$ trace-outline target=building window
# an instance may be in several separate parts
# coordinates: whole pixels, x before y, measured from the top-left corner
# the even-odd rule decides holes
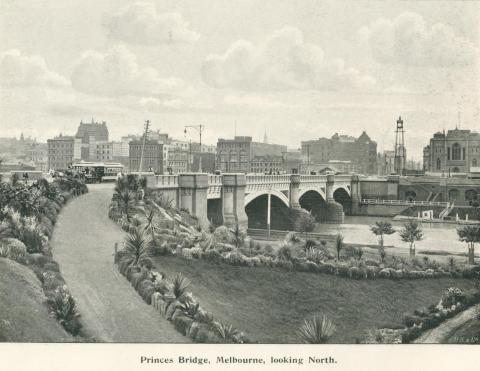
[[[474,158],[472,161],[472,167],[476,167],[477,165],[477,159]]]
[[[455,143],[452,147],[452,160],[461,160],[461,148],[459,144],[457,143]]]
[[[441,159],[439,158],[437,158],[436,167],[437,170],[441,170]]]

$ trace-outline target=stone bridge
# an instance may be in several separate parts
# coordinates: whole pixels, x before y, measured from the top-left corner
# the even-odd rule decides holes
[[[211,219],[217,224],[223,223],[230,225],[237,223],[245,227],[249,224],[247,214],[254,215],[260,211],[265,212],[267,229],[270,225],[272,214],[282,207],[303,208],[323,216],[322,220],[327,222],[342,223],[345,213],[351,213],[360,202],[361,197],[358,175],[289,175],[233,174],[213,175],[201,173],[188,173],[175,175],[147,175],[147,187],[162,193],[171,200],[174,207],[188,210],[192,215],[196,215],[201,223],[206,226]]]

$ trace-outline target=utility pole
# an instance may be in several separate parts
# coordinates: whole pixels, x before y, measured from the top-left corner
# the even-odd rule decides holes
[[[139,167],[139,171],[140,175],[141,175],[143,164],[144,150],[149,130],[150,121],[148,120],[145,121],[144,130],[143,141],[141,149],[141,153]]]
[[[404,131],[403,121],[401,117],[399,117],[396,123],[396,129],[395,134],[396,132],[395,147],[395,156],[394,163],[396,175],[397,174],[401,176],[404,174],[406,160],[405,156]]]
[[[184,133],[186,136],[187,130],[187,128],[192,128],[198,131],[199,133],[200,150],[199,163],[199,172],[203,172],[202,169],[202,132],[205,128],[205,126],[201,124],[199,125],[189,125],[184,127]]]

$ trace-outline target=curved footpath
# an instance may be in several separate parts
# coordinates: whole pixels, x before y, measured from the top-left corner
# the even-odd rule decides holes
[[[477,304],[461,312],[455,316],[442,323],[438,326],[432,329],[427,331],[417,339],[413,342],[416,343],[433,344],[444,343],[447,338],[454,333],[454,331],[467,322],[475,317],[478,309],[480,309],[480,304]]]
[[[58,261],[62,273],[76,302],[86,332],[100,342],[135,342],[180,343],[189,342],[188,338],[178,333],[170,323],[159,315],[152,307],[147,305],[135,291],[125,277],[121,276],[113,262],[114,244],[123,240],[124,232],[108,218],[108,209],[112,195],[113,185],[109,184],[90,185],[88,194],[71,200],[63,209],[56,224],[52,241],[54,258]]]

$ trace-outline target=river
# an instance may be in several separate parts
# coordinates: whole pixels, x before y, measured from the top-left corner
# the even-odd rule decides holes
[[[370,230],[370,226],[377,221],[389,221],[397,231],[403,227],[404,222],[393,221],[389,218],[376,217],[346,216],[344,224],[317,224],[313,232],[332,234],[341,233],[344,237],[346,243],[373,244],[378,243],[378,237],[373,234]],[[417,252],[422,250],[426,251],[439,250],[454,253],[465,253],[467,250],[467,245],[459,240],[456,231],[457,225],[448,223],[435,223],[421,222],[424,235],[423,240],[416,243],[416,248]],[[402,241],[398,233],[384,236],[384,242],[385,246],[393,246],[408,249],[408,244]]]

